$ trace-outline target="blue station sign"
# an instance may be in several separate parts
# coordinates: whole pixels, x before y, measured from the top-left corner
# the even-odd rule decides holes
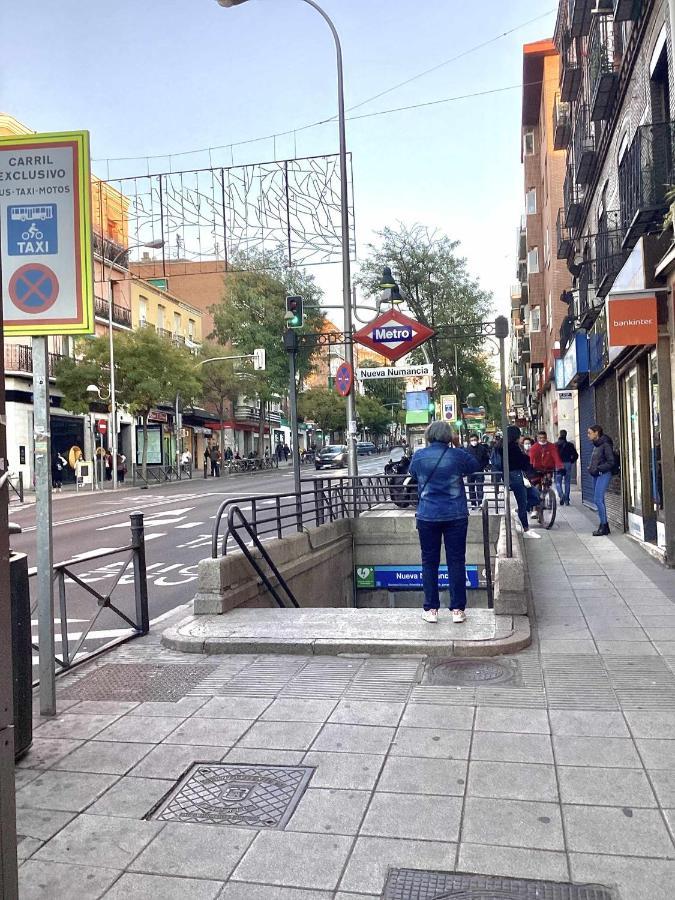
[[[422,590],[422,565],[377,565],[375,566],[357,566],[355,570],[356,584],[357,589],[415,590]],[[475,589],[481,588],[479,565],[466,565],[466,589]],[[448,591],[448,575],[447,566],[439,566],[439,589]]]

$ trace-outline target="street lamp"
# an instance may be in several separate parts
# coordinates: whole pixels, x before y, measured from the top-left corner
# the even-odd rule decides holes
[[[141,248],[154,249],[161,249],[165,243],[162,239],[145,242],[140,242],[119,251],[110,263],[108,285],[109,313],[109,346],[110,368],[110,396],[111,418],[111,452],[113,461],[112,474],[112,489],[117,490],[117,417],[115,383],[114,353],[113,336],[113,283],[112,274],[115,266],[121,258],[132,250]],[[104,264],[104,279],[105,277],[105,262]]]
[[[320,14],[330,28],[335,43],[337,68],[338,107],[340,177],[341,187],[341,219],[344,329],[345,337],[345,360],[353,369],[354,359],[353,345],[351,341],[352,327],[350,254],[347,161],[344,92],[343,64],[341,44],[338,33],[331,19],[315,0],[303,0]],[[347,408],[346,412],[348,440],[348,473],[351,478],[358,475],[358,467],[355,436],[351,434],[351,423],[356,421],[355,395],[353,389],[347,396]],[[220,6],[228,8],[240,5],[248,0],[217,0]]]

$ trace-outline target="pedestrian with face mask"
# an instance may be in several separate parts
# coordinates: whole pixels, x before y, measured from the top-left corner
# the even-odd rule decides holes
[[[480,467],[478,471],[467,476],[467,482],[469,489],[469,501],[472,509],[476,509],[480,507],[483,501],[483,495],[484,471],[488,468],[490,456],[490,452],[486,444],[479,442],[478,434],[471,434],[469,437],[467,452],[476,459]]]
[[[572,442],[567,440],[567,431],[563,429],[559,433],[559,438],[556,444],[557,449],[564,468],[556,473],[556,485],[560,503],[562,505],[570,505],[571,472],[574,465],[578,459],[578,453],[575,446]]]

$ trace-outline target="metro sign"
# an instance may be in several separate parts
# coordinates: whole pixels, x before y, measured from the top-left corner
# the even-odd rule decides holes
[[[398,360],[433,336],[435,332],[426,326],[406,316],[395,309],[391,309],[381,315],[354,334],[354,340],[378,353],[392,361]]]

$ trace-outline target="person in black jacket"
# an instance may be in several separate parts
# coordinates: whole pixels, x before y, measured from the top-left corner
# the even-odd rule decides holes
[[[514,495],[517,505],[518,516],[523,528],[524,536],[532,538],[540,538],[539,534],[530,530],[527,513],[538,501],[538,494],[535,489],[526,485],[524,480],[525,476],[532,468],[529,457],[520,447],[518,442],[521,434],[520,429],[516,426],[509,426],[507,430],[509,468],[510,474],[509,486]]]
[[[560,458],[565,468],[556,472],[556,484],[559,500],[561,505],[570,505],[571,470],[578,459],[578,453],[574,444],[567,440],[567,431],[562,429],[559,433],[559,438],[556,444]]]
[[[596,536],[610,535],[605,502],[605,496],[610,483],[615,465],[615,460],[612,440],[606,435],[600,425],[595,424],[588,428],[587,435],[594,445],[588,469],[589,472],[594,479],[594,500],[599,518],[599,526],[592,534]]]
[[[466,451],[479,463],[480,467],[478,471],[467,476],[467,483],[469,487],[469,501],[473,509],[480,507],[483,501],[483,489],[484,477],[483,473],[488,467],[490,456],[490,451],[486,444],[479,442],[478,435],[471,433]]]

